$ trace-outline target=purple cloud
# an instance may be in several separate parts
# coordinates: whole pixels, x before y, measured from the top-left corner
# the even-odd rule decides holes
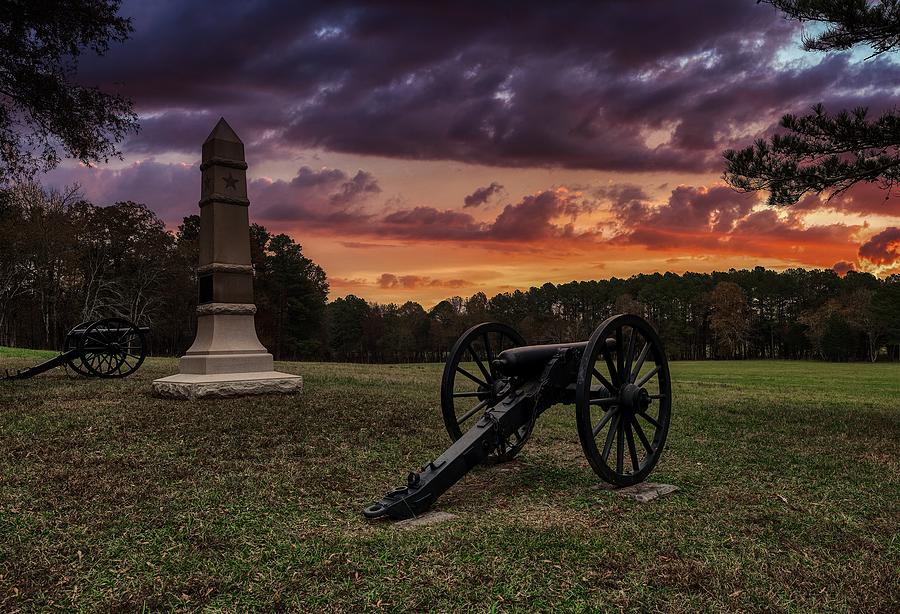
[[[302,221],[307,227],[320,228],[364,223],[368,216],[360,207],[381,190],[378,180],[370,173],[361,169],[351,175],[340,169],[314,169],[303,165],[290,181],[262,179],[251,180],[248,187],[252,205],[251,216],[262,222]],[[75,167],[58,168],[44,177],[45,184],[57,186],[78,184],[86,198],[99,205],[108,205],[119,201],[130,200],[145,203],[169,224],[177,223],[185,216],[197,213],[200,188],[199,164],[162,163],[151,158],[119,169]]]
[[[855,264],[851,262],[845,261],[839,261],[832,266],[832,270],[834,270],[839,276],[843,277],[849,272],[855,270]]]
[[[58,168],[46,175],[42,182],[58,187],[78,184],[86,198],[98,205],[106,205],[129,200],[146,204],[163,220],[170,223],[178,222],[185,216],[196,213],[200,194],[200,177],[199,164],[176,164],[159,162],[152,158],[117,169],[107,167],[89,168],[83,166]]]
[[[361,208],[368,198],[380,193],[381,189],[376,178],[369,172],[361,170],[351,176],[339,169],[325,169],[315,170],[305,166],[300,168],[292,181],[260,179],[251,181],[249,185],[250,196],[257,207],[257,217],[265,221],[302,221],[307,228],[334,228],[365,223],[370,216]]]
[[[900,227],[892,227],[887,228],[874,236],[860,246],[859,251],[859,256],[873,263],[881,265],[886,265],[893,264],[900,261]]]
[[[491,184],[487,186],[477,188],[472,194],[468,195],[464,198],[464,208],[478,207],[488,202],[492,196],[499,193],[503,190],[503,186],[497,182],[491,182]]]
[[[86,61],[80,75],[85,82],[119,90],[135,99],[144,128],[126,147],[145,156],[165,151],[194,152],[204,130],[222,113],[239,129],[254,159],[308,147],[397,158],[451,160],[502,166],[564,167],[627,171],[709,171],[721,168],[720,152],[771,128],[784,111],[802,111],[817,101],[836,109],[864,102],[878,109],[894,104],[893,84],[900,80],[900,66],[885,58],[851,64],[848,54],[806,55],[807,63],[785,63],[782,50],[796,48],[797,27],[769,6],[716,0],[648,1],[640,4],[575,1],[518,3],[515,12],[502,3],[460,2],[451,9],[437,3],[331,2],[133,2],[126,2],[122,12],[134,18],[135,36],[102,58]]]

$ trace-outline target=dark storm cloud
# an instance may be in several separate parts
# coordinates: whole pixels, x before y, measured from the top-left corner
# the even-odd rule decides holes
[[[900,262],[900,227],[888,227],[861,245],[859,251],[859,257],[880,265],[887,265]]]
[[[613,210],[619,219],[628,227],[645,226],[669,230],[689,231],[726,232],[732,229],[736,221],[746,216],[758,201],[758,196],[753,194],[740,194],[725,186],[718,186],[710,188],[686,186],[680,186],[672,190],[667,203],[663,206],[655,207],[639,193],[633,194],[630,198],[613,200]]]
[[[823,210],[828,209],[845,213],[868,214],[877,214],[889,216],[900,216],[900,195],[896,190],[890,191],[885,190],[875,183],[861,183],[855,185],[847,191],[830,198],[814,194],[807,195],[792,207],[793,210],[804,211]]]
[[[563,189],[547,190],[506,205],[493,221],[480,222],[467,212],[421,205],[376,213],[365,205],[370,192],[363,190],[350,203],[333,197],[344,193],[346,184],[358,185],[359,172],[352,178],[341,171],[325,170],[316,172],[315,177],[310,176],[309,169],[302,168],[292,182],[263,180],[252,181],[250,187],[257,219],[264,223],[299,223],[306,229],[351,236],[418,241],[475,241],[514,244],[571,236],[573,222],[581,216],[594,210],[595,202]],[[366,242],[341,242],[345,247],[362,248],[377,246]]]
[[[330,196],[331,203],[342,206],[353,203],[382,191],[375,177],[370,173],[360,170],[351,178],[341,183],[339,190]]]
[[[395,237],[426,240],[472,240],[486,235],[486,224],[478,223],[470,214],[452,210],[441,210],[427,206],[419,206],[411,209],[405,209],[388,214],[381,219],[377,228],[370,228],[380,234]]]
[[[477,207],[488,202],[494,195],[499,193],[503,190],[503,186],[497,182],[492,182],[490,185],[477,188],[472,194],[468,195],[464,198],[464,208]]]
[[[306,228],[329,228],[337,230],[343,227],[366,223],[371,216],[362,210],[362,206],[368,198],[380,192],[380,187],[375,177],[367,171],[359,170],[352,176],[339,169],[315,169],[305,166],[300,168],[292,181],[261,179],[254,180],[249,183],[250,196],[256,206],[257,214],[262,220],[281,222],[302,222]]]
[[[659,0],[643,2],[518,2],[397,3],[393,2],[127,2],[121,12],[134,17],[135,36],[102,59],[84,64],[83,80],[109,87],[117,84],[138,103],[144,130],[127,145],[135,152],[194,151],[201,131],[225,114],[248,143],[251,155],[275,155],[288,149],[319,147],[335,151],[415,159],[448,159],[503,166],[558,166],[614,170],[709,170],[721,167],[720,150],[765,129],[785,111],[801,110],[816,102],[847,106],[856,103],[856,92],[865,88],[867,99],[889,103],[900,69],[884,58],[850,66],[847,55],[807,56],[813,65],[786,63],[779,51],[796,48],[795,27],[770,7],[745,0]]]

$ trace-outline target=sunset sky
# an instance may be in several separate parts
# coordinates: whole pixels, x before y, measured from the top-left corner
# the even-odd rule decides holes
[[[763,195],[738,194],[721,183],[723,149],[742,146],[771,131],[785,112],[805,113],[818,101],[831,111],[865,104],[873,115],[895,106],[900,87],[900,56],[868,58],[865,50],[824,55],[800,50],[801,27],[757,0],[666,0],[638,2],[454,2],[442,7],[430,2],[125,2],[121,12],[133,18],[134,35],[102,58],[83,57],[78,79],[132,98],[143,129],[124,144],[125,159],[94,169],[67,163],[42,180],[52,186],[80,183],[86,197],[100,205],[128,199],[149,204],[173,229],[185,215],[198,212],[200,144],[222,115],[247,144],[251,220],[294,237],[329,276],[332,299],[351,293],[380,302],[416,300],[428,306],[447,296],[497,292],[534,285],[655,272],[707,271],[756,266],[856,268],[882,274],[900,271],[900,198],[866,185],[828,203],[811,196],[791,209],[775,210],[762,205]]]

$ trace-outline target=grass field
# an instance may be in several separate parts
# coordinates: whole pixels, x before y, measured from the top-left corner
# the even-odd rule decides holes
[[[43,360],[54,356],[58,354],[58,352],[49,350],[38,350],[0,346],[0,358],[17,358],[36,359],[36,361]],[[31,366],[29,365],[21,365],[24,366]]]
[[[675,405],[667,450],[651,479],[677,485],[678,493],[643,505],[603,489],[582,456],[571,408],[557,407],[543,416],[523,453],[509,464],[477,470],[439,500],[436,509],[457,514],[456,520],[415,531],[399,531],[387,522],[366,522],[359,510],[402,482],[405,472],[438,455],[449,444],[437,410],[440,365],[380,366],[284,363],[280,369],[305,375],[303,396],[188,402],[165,401],[149,396],[149,380],[175,371],[176,361],[156,359],[127,381],[70,380],[61,370],[29,381],[0,383],[0,611],[63,610],[305,610],[359,611],[366,609],[460,611],[556,610],[891,612],[900,611],[900,365],[781,362],[674,363]],[[32,365],[28,358],[3,358],[0,369]]]

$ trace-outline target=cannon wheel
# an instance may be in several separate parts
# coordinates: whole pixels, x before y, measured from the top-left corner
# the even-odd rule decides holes
[[[617,486],[629,486],[642,481],[654,468],[663,450],[670,422],[672,396],[668,362],[659,336],[647,321],[637,316],[625,314],[610,317],[596,329],[586,347],[579,368],[576,387],[576,421],[582,448],[593,470],[606,481]],[[591,385],[604,386],[611,394],[605,398],[591,398]]]
[[[93,323],[84,332],[80,339],[79,348],[83,363],[93,376],[105,378],[118,378],[128,376],[140,367],[146,356],[146,347],[144,335],[135,324],[120,318],[108,318]]]
[[[459,440],[464,430],[468,430],[485,410],[500,400],[496,384],[499,377],[491,363],[502,350],[526,345],[524,338],[512,328],[501,323],[487,322],[475,326],[466,331],[453,346],[443,372],[441,391],[441,406],[444,423],[452,441]],[[509,460],[525,445],[529,428],[525,426],[511,437],[512,441],[505,442],[505,452],[501,454],[498,448],[489,459],[494,462]]]
[[[92,321],[85,321],[72,328],[66,336],[63,345],[63,353],[77,349],[80,336],[78,333],[83,333],[92,323]],[[92,373],[87,367],[84,362],[82,354],[79,352],[76,356],[67,362],[65,366],[72,369],[78,375],[89,377]]]

